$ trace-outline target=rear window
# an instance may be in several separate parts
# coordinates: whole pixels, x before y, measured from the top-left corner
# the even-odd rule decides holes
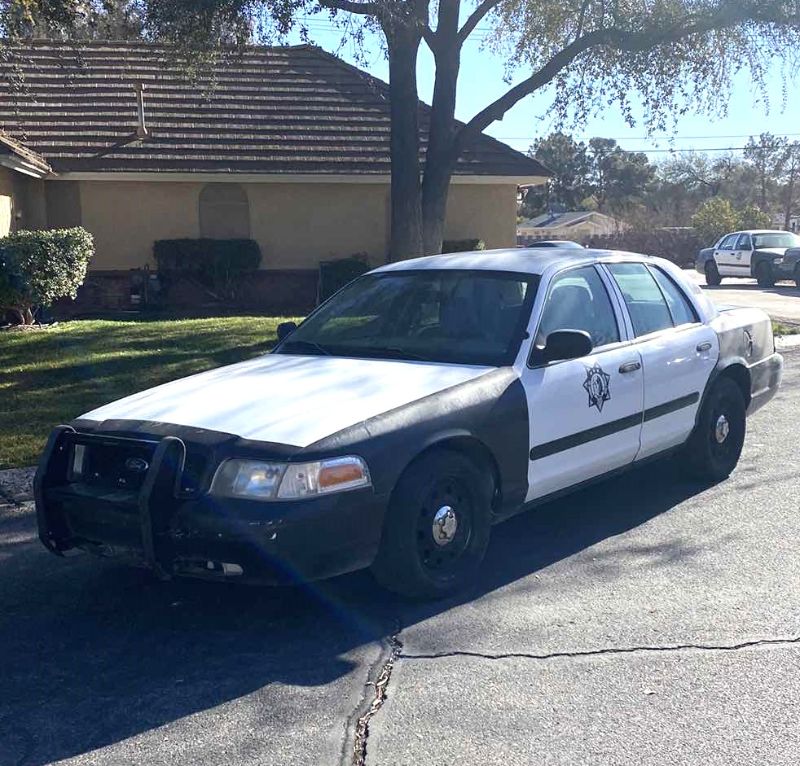
[[[670,277],[658,268],[652,268],[651,272],[656,280],[664,295],[674,322],[675,326],[693,323],[699,321],[694,310],[694,309],[682,290],[673,281]]]

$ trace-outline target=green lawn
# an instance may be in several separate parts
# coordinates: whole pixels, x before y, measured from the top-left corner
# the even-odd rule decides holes
[[[137,391],[196,372],[246,359],[267,351],[274,344],[276,327],[285,318],[245,317],[157,321],[124,321],[86,320],[63,323],[44,331],[0,332],[0,469],[34,464],[50,429],[100,405]],[[775,324],[776,334],[798,329]]]
[[[276,341],[276,327],[284,318],[246,317],[230,317],[161,321],[121,321],[87,320],[67,322],[43,331],[0,331],[0,469],[34,464],[51,428],[102,404],[143,389],[196,372],[246,359],[267,351]]]

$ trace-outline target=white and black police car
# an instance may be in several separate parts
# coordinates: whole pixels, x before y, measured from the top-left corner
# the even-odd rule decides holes
[[[272,582],[314,579],[370,566],[383,585],[413,597],[440,597],[462,586],[479,569],[493,524],[564,492],[659,456],[682,451],[687,468],[709,481],[723,480],[735,468],[745,439],[746,417],[774,396],[782,377],[783,358],[775,352],[770,320],[757,309],[718,310],[670,262],[644,256],[595,250],[517,249],[435,256],[386,265],[351,282],[298,326],[282,326],[280,343],[268,355],[171,382],[104,406],[52,431],[35,479],[35,495],[41,541],[56,555],[73,548],[135,558],[164,576],[189,575]]]

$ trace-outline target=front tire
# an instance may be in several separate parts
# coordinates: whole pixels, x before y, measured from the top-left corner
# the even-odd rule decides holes
[[[705,274],[706,284],[710,286],[720,286],[722,279],[716,263],[713,259],[706,262],[704,269]]]
[[[716,381],[706,397],[694,430],[685,448],[686,465],[694,476],[704,481],[717,482],[726,479],[737,465],[743,447],[746,430],[746,406],[745,399],[740,388],[731,378],[723,376]]]
[[[765,261],[763,261],[757,265],[755,274],[758,285],[763,288],[770,288],[774,286],[775,282],[775,278],[773,274],[771,264]]]
[[[383,586],[402,595],[417,599],[432,599],[441,598],[465,587],[476,574],[484,557],[489,538],[491,525],[491,503],[495,485],[489,471],[483,470],[461,452],[437,449],[419,458],[402,475],[390,499],[379,551],[372,568],[376,580]]]

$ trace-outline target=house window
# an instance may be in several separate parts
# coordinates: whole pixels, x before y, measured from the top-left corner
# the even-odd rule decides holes
[[[201,190],[199,201],[200,237],[218,239],[250,238],[250,209],[246,191],[241,185],[232,183],[210,183]]]

